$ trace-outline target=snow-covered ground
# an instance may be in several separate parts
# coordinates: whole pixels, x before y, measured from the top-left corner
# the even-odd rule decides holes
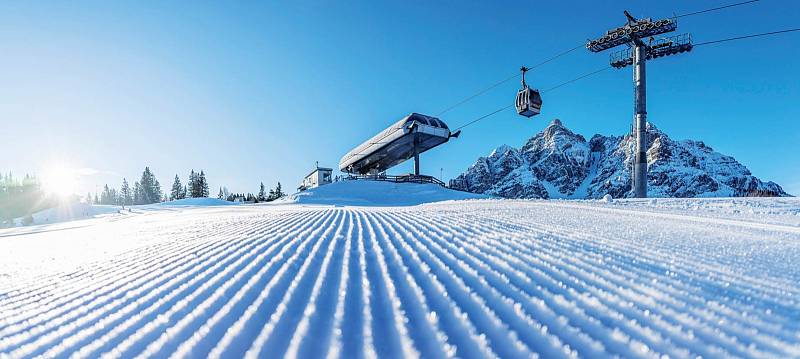
[[[452,200],[479,199],[491,198],[485,195],[447,189],[435,184],[399,183],[380,181],[351,181],[345,180],[294,194],[277,202],[282,203],[317,204],[363,206],[404,206]]]
[[[49,224],[77,220],[101,217],[118,213],[121,207],[117,206],[101,205],[94,205],[78,202],[72,203],[62,203],[55,207],[46,209],[32,214],[31,216],[33,225],[40,224]],[[15,224],[19,226],[23,225],[24,221],[23,216],[14,220]]]
[[[765,199],[578,201],[518,201],[494,199],[444,202],[411,206],[338,206],[307,204],[195,207],[188,206],[88,222],[84,225],[26,233],[0,230],[0,357],[57,356],[165,357],[171,355],[199,357],[492,357],[683,357],[800,357],[800,199]],[[326,198],[317,192],[318,203]]]
[[[127,215],[158,210],[162,210],[174,207],[220,206],[235,205],[238,203],[212,198],[187,198],[184,199],[145,205],[126,206],[125,208],[115,205],[99,205],[80,202],[62,203],[55,207],[46,209],[35,213],[31,215],[33,222],[25,227],[32,226],[100,218],[121,215]],[[16,226],[23,226],[24,221],[24,217],[14,219]]]

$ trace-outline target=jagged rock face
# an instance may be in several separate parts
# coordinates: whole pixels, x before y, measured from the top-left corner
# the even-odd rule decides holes
[[[532,138],[521,148],[522,154],[535,178],[555,186],[559,193],[570,194],[575,192],[587,175],[589,156],[590,152],[584,137],[572,132],[562,125],[557,119],[542,132]]]
[[[554,120],[549,126],[526,142],[520,149],[505,145],[498,147],[487,157],[481,157],[461,175],[451,181],[451,186],[472,192],[489,194],[509,198],[602,198],[606,193],[616,198],[628,197],[630,190],[631,165],[634,142],[632,136],[609,136],[595,135],[587,142],[584,137],[569,130],[558,120]],[[782,188],[773,182],[764,182],[753,176],[748,169],[733,158],[716,152],[702,142],[690,140],[675,141],[648,123],[648,195],[652,197],[674,197],[771,195],[786,196]]]

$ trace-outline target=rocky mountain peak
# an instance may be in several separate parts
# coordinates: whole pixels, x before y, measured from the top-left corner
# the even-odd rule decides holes
[[[635,139],[630,135],[618,136],[594,135],[588,143],[582,135],[574,133],[563,125],[562,120],[554,119],[547,127],[532,137],[519,149],[506,145],[499,146],[487,157],[481,157],[463,173],[452,181],[453,187],[473,192],[490,194],[511,198],[600,198],[609,193],[615,198],[628,197],[630,189],[630,168]],[[719,153],[700,141],[687,140],[675,141],[648,121],[648,194],[654,197],[685,197],[706,196],[787,195],[780,186],[772,182],[764,182],[753,176],[748,169],[733,158]]]

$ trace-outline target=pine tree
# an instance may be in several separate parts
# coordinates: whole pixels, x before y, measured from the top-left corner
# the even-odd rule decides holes
[[[178,200],[183,198],[183,186],[180,181],[179,177],[176,173],[175,178],[171,189],[170,196],[170,200]]]
[[[162,192],[160,184],[148,167],[145,167],[139,182],[141,196],[139,201],[143,204],[148,204],[155,203],[161,200],[162,196]]]
[[[219,189],[219,190],[217,198],[220,199],[224,199],[224,194],[221,186]]]
[[[123,180],[120,191],[120,204],[124,206],[125,205],[131,205],[133,202],[133,194],[129,185],[126,179],[124,177]]]
[[[275,193],[277,198],[280,198],[284,196],[285,195],[282,191],[282,187],[280,182],[278,182],[277,185]]]
[[[260,184],[260,189],[258,195],[258,200],[261,201],[265,201],[267,200],[265,187],[262,181]]]
[[[161,188],[161,186],[158,180],[154,177],[153,178],[153,184],[152,191],[153,197],[155,202],[160,202],[164,196],[164,194]]]
[[[193,198],[199,197],[200,192],[199,189],[198,185],[199,183],[197,174],[195,173],[193,169],[192,169],[189,176],[188,185],[188,191],[189,189],[188,197]]]
[[[187,198],[187,189],[186,185],[184,185],[183,190],[181,194],[181,199],[186,198]]]
[[[100,204],[103,205],[108,205],[113,204],[113,199],[111,195],[111,191],[108,186],[109,185],[105,184],[101,193],[100,198]]]
[[[137,205],[142,204],[143,200],[142,199],[142,191],[140,183],[137,181],[135,181],[133,195],[133,204]]]
[[[199,179],[200,197],[208,197],[210,196],[210,192],[208,184],[203,170],[202,169],[199,175]]]
[[[91,204],[93,203],[93,199],[91,193],[87,193],[86,199],[85,200],[87,204]]]

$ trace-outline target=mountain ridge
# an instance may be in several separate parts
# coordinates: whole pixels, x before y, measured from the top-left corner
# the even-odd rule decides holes
[[[615,198],[629,197],[630,187],[630,169],[633,151],[634,140],[630,135],[616,136],[594,135],[587,141],[585,137],[570,130],[558,119],[554,119],[546,128],[529,139],[519,148],[507,145],[498,146],[487,156],[481,157],[463,173],[451,181],[451,187],[462,190],[508,198],[600,198],[607,194]],[[702,141],[688,140],[674,140],[649,122],[647,126],[648,150],[648,195],[652,197],[718,197],[765,196],[789,196],[780,185],[770,181],[766,182],[752,175],[749,169],[731,157],[715,151]]]

